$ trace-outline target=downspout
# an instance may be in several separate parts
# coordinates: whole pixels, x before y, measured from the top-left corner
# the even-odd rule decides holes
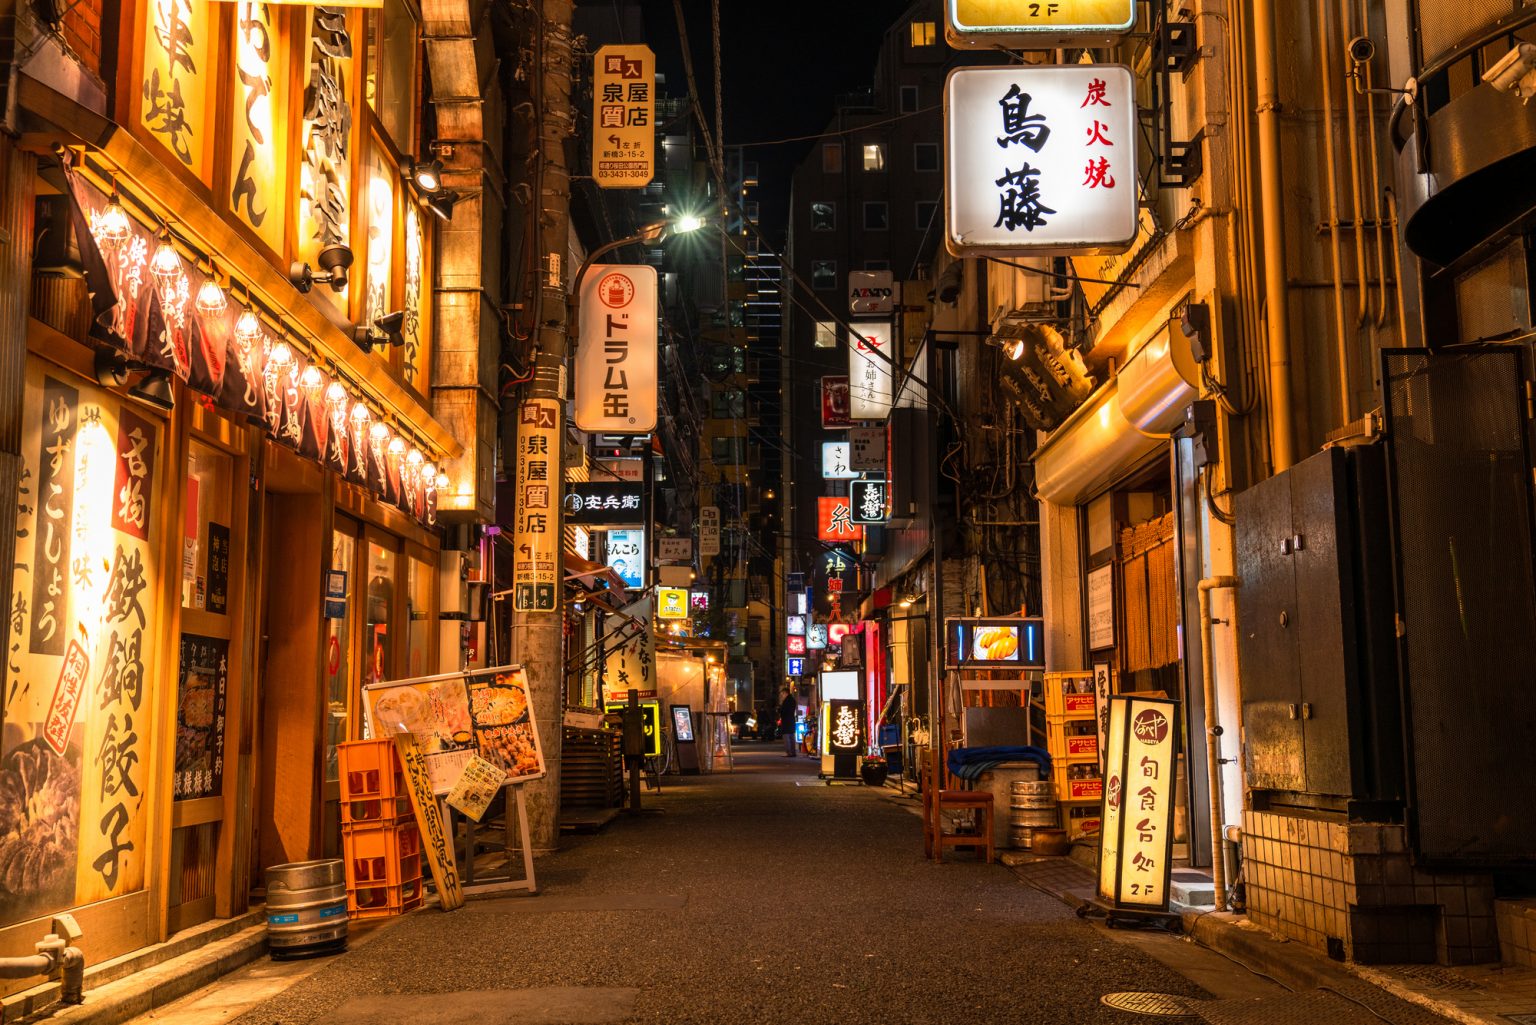
[[[1358,109],[1352,79],[1351,87],[1345,90],[1347,119],[1346,136],[1348,142],[1352,195],[1358,302],[1357,327],[1362,327],[1368,322],[1368,292],[1369,286],[1365,250],[1365,201],[1362,188],[1359,144]],[[1343,37],[1347,39],[1351,30],[1351,19],[1348,3],[1342,3],[1338,9],[1338,23]]]
[[[1333,299],[1339,383],[1340,426],[1350,422],[1352,384],[1349,364],[1342,264],[1341,225],[1339,215],[1335,129],[1335,114],[1332,73],[1334,53],[1327,9],[1329,0],[1317,0],[1316,8],[1318,43],[1323,71],[1322,80],[1323,130],[1329,211],[1329,232],[1332,263]]]
[[[1202,653],[1203,696],[1206,721],[1206,755],[1210,809],[1209,813],[1214,899],[1215,910],[1224,910],[1228,905],[1226,870],[1223,848],[1223,803],[1222,799],[1220,738],[1223,732],[1219,721],[1212,646],[1213,623],[1210,605],[1210,590],[1235,588],[1240,581],[1235,576],[1216,576],[1203,579],[1197,584]],[[1235,601],[1232,620],[1235,627]]]
[[[1263,237],[1264,285],[1270,390],[1269,413],[1272,472],[1281,472],[1294,463],[1291,362],[1281,185],[1279,124],[1280,106],[1278,90],[1274,0],[1253,0],[1255,71]]]

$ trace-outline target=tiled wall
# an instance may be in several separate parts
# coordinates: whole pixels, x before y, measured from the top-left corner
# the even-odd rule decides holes
[[[1505,963],[1536,968],[1536,900],[1500,900],[1495,902],[1497,929],[1501,952]]]
[[[1275,813],[1246,811],[1243,850],[1245,887],[1250,918],[1257,924],[1331,955],[1366,963],[1419,963],[1468,964],[1498,960],[1499,952],[1493,909],[1491,876],[1475,874],[1430,873],[1413,867],[1409,858],[1404,826],[1380,824],[1349,824]]]

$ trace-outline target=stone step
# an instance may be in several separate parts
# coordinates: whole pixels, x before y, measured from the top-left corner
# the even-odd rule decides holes
[[[1197,909],[1214,907],[1214,887],[1212,879],[1204,873],[1190,870],[1175,870],[1171,873],[1170,888],[1170,898],[1173,903],[1188,908]]]

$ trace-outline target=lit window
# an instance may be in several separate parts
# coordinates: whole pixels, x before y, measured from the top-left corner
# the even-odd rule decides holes
[[[838,343],[838,327],[835,321],[817,321],[815,327],[815,333],[814,346],[820,348],[835,348]]]
[[[884,201],[863,203],[863,225],[865,230],[885,231],[889,228],[888,206]]]
[[[810,204],[811,226],[812,231],[834,231],[836,226],[836,204],[828,201],[814,201]]]
[[[863,145],[863,170],[868,171],[885,171],[885,153],[883,144],[876,143]]]
[[[914,170],[920,172],[934,172],[940,170],[940,157],[939,146],[934,143],[915,143],[914,148]]]
[[[841,142],[827,142],[822,145],[822,163],[823,173],[841,173],[843,169],[843,147]]]
[[[837,265],[835,260],[812,260],[812,288],[820,290],[835,290],[837,286]]]
[[[910,30],[911,46],[916,47],[931,46],[936,43],[936,23],[931,21],[915,21],[910,24]]]

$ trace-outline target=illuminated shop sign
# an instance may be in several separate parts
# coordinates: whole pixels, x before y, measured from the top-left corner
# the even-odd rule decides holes
[[[592,433],[626,435],[649,433],[657,423],[657,271],[648,265],[607,265],[592,267],[582,282],[579,319],[580,339],[575,361],[574,419],[578,429]]]
[[[946,0],[946,41],[955,48],[1002,48],[1014,50],[1037,50],[1069,46],[1105,45],[1128,32],[1135,26],[1136,0]]]
[[[1103,791],[1099,895],[1119,906],[1163,911],[1168,907],[1174,797],[1176,703],[1168,700],[1117,695],[1109,697],[1108,747]]]
[[[1007,618],[953,618],[946,620],[946,665],[950,668],[1002,668],[1039,669],[1044,667],[1043,632],[1043,619],[1036,617],[1011,617]]]

